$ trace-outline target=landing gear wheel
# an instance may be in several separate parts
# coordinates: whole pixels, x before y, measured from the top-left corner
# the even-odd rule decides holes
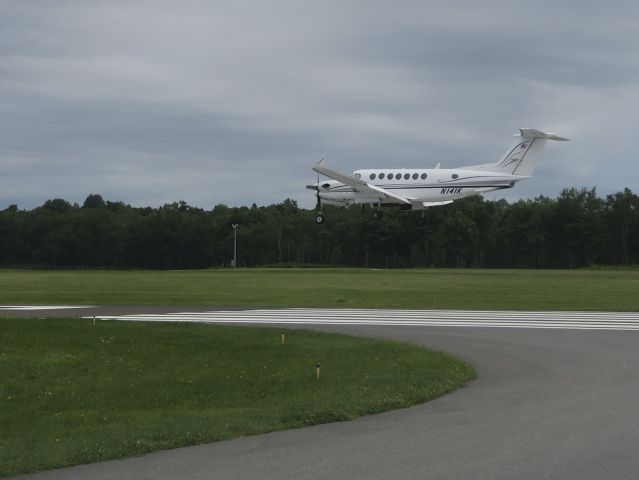
[[[377,220],[381,219],[382,215],[380,211],[374,210],[371,214],[373,220]]]
[[[316,223],[318,224],[322,224],[324,222],[324,218],[323,214],[317,214],[317,216],[315,218]]]

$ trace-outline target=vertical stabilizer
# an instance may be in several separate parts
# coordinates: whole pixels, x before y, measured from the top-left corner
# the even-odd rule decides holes
[[[470,167],[464,167],[464,169],[476,169],[487,170],[521,176],[528,177],[532,175],[542,153],[544,146],[548,140],[566,141],[569,140],[554,133],[547,133],[539,130],[527,128],[520,128],[520,134],[516,135],[514,142],[498,162]]]

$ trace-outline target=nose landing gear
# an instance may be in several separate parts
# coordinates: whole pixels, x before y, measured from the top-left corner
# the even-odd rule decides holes
[[[319,182],[319,173],[317,177],[316,200],[316,206],[317,214],[315,218],[316,225],[317,224],[323,224],[324,222],[324,217],[322,209],[322,205],[320,193]],[[320,162],[321,164],[321,159]]]

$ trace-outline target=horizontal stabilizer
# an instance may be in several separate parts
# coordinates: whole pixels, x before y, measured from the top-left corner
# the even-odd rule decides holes
[[[569,141],[570,139],[562,137],[555,133],[549,133],[543,132],[539,130],[530,128],[519,128],[521,137],[526,138],[543,138],[552,140],[563,141]]]

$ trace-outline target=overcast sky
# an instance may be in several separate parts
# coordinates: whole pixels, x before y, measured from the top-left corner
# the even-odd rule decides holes
[[[242,205],[275,203],[289,197],[306,207],[314,205],[313,194],[303,187],[315,179],[311,167],[324,154],[329,167],[349,173],[356,168],[459,166],[496,161],[520,126],[558,132],[574,140],[568,143],[550,142],[535,176],[508,192],[509,200],[557,194],[566,186],[596,186],[601,196],[627,187],[639,191],[639,6],[636,2],[556,1],[402,1],[398,2],[326,0],[317,2],[268,0],[196,1],[71,0],[64,1],[0,0],[0,209],[14,203],[29,209],[57,196],[80,204],[90,192],[138,206],[156,206],[179,200],[208,209],[217,204]]]

